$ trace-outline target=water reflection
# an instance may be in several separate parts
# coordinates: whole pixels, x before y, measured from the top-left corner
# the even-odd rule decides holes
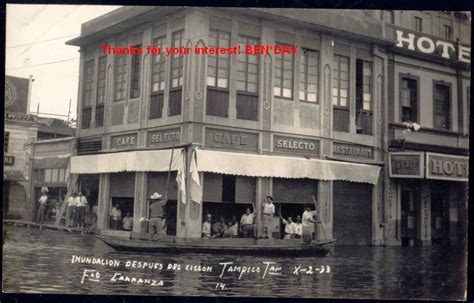
[[[174,255],[170,254],[147,254],[115,251],[91,235],[72,235],[55,231],[7,227],[7,238],[3,247],[4,251],[3,260],[4,267],[3,283],[5,291],[31,293],[73,293],[209,296],[309,297],[411,299],[419,298],[448,299],[462,299],[466,285],[466,259],[461,249],[442,250],[438,248],[364,247],[341,246],[336,248],[332,255],[324,258],[318,257],[278,258],[225,255],[193,254]],[[123,266],[127,260],[132,260],[170,264],[213,266],[213,272],[180,271],[130,268]],[[219,279],[223,267],[218,263],[232,262],[236,265],[265,268],[265,261],[271,261],[282,267],[282,275],[268,275],[262,279],[262,273],[243,274],[240,280],[238,272],[226,273]],[[73,255],[121,260],[121,267],[114,267],[86,264],[70,264]],[[116,273],[120,273],[124,276],[161,280],[164,286],[138,285],[123,281],[112,282],[110,279]],[[294,274],[295,265],[304,268],[326,265],[330,267],[330,273]],[[84,284],[80,283],[85,269],[99,271],[103,278],[99,284],[86,280]],[[225,283],[225,290],[216,288],[217,283]]]

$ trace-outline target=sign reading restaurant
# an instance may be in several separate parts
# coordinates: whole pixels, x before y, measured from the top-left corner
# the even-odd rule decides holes
[[[468,181],[469,173],[469,158],[467,157],[442,154],[432,153],[426,152],[426,177],[429,179],[435,179],[457,181]]]
[[[425,54],[439,56],[443,58],[458,61],[463,63],[470,64],[471,60],[471,51],[470,47],[460,45],[430,37],[417,33],[407,32],[406,30],[396,29],[396,33],[397,47]]]
[[[423,178],[424,158],[424,152],[391,152],[389,155],[389,176],[395,178]]]
[[[339,155],[349,157],[362,158],[369,159],[373,159],[373,152],[372,148],[363,146],[347,144],[337,143],[333,143],[333,155]]]
[[[301,138],[274,135],[273,140],[273,148],[274,152],[306,155],[315,157],[319,157],[319,141]]]

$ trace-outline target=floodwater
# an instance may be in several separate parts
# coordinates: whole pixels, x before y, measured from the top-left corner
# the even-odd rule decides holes
[[[100,294],[143,295],[277,297],[404,299],[463,299],[466,287],[466,257],[461,248],[442,249],[437,247],[416,248],[337,246],[333,254],[326,257],[307,257],[289,258],[199,254],[185,254],[181,255],[117,252],[91,235],[73,235],[57,231],[40,230],[21,227],[6,227],[6,238],[3,248],[3,292],[35,293]],[[119,266],[72,262],[73,256],[103,258]],[[133,268],[127,265],[127,261],[153,262],[156,268]],[[237,271],[227,271],[231,265],[239,265],[242,272],[244,268],[249,272],[241,274]],[[222,274],[225,262],[234,262],[227,265]]]

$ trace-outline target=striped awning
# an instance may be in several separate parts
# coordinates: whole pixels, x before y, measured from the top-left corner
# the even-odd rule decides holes
[[[378,183],[380,167],[372,165],[326,160],[264,155],[258,155],[228,152],[205,150],[197,149],[197,169],[201,172],[207,172],[245,176],[260,177],[291,178],[297,179],[304,178],[314,179],[328,181],[338,180],[373,184],[374,185]]]

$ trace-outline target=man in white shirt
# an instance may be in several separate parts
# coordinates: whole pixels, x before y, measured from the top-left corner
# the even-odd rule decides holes
[[[118,230],[121,221],[122,215],[121,211],[119,208],[118,204],[115,204],[112,209],[111,212],[111,228],[114,230]]]
[[[75,192],[67,199],[66,218],[65,217],[66,222],[65,223],[66,227],[70,227],[74,225],[74,218],[75,214],[74,213],[77,194]]]
[[[280,218],[282,219],[282,222],[285,226],[285,231],[284,239],[291,239],[295,238],[296,226],[292,219],[292,217],[288,217],[288,220],[285,220],[280,214]]]
[[[88,206],[88,202],[86,198],[82,193],[83,192],[79,191],[79,195],[76,199],[76,221],[78,225],[79,229],[84,227],[85,217],[86,207]]]
[[[264,238],[267,238],[272,239],[272,220],[275,213],[275,207],[273,203],[273,198],[270,196],[266,196],[266,201],[262,207],[263,209],[263,224]]]
[[[314,231],[314,223],[317,222],[314,218],[317,214],[317,211],[311,211],[311,206],[307,203],[304,208],[305,210],[302,216],[303,236],[303,242],[306,244],[310,244],[312,240],[312,234]]]
[[[211,214],[207,214],[205,221],[203,222],[202,229],[202,237],[205,238],[210,238],[211,236],[211,221],[212,217]]]
[[[303,228],[302,230],[301,216],[299,215],[297,215],[294,223],[295,229],[295,238],[298,239],[302,238]]]
[[[47,207],[48,198],[47,193],[46,191],[42,191],[41,197],[39,199],[39,206],[37,216],[37,220],[39,224],[43,224],[45,218]]]
[[[131,231],[132,230],[133,222],[133,217],[131,217],[130,212],[127,212],[126,216],[122,219],[122,224],[123,229],[127,231]]]
[[[255,213],[251,212],[250,208],[247,208],[245,213],[242,216],[240,222],[241,235],[245,238],[250,238],[254,237],[254,225]]]

